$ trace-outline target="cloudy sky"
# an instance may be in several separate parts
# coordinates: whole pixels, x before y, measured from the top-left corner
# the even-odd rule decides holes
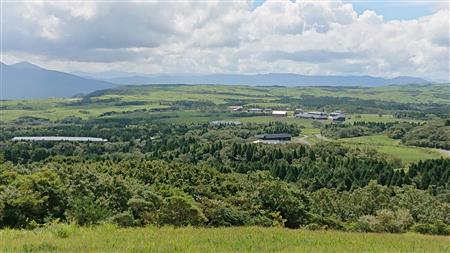
[[[160,2],[138,1],[54,2],[50,1],[2,2],[2,61],[8,64],[26,60],[45,67],[65,71],[97,72],[115,70],[152,74],[185,73],[197,74],[216,73],[288,73],[334,75],[369,75],[387,77],[406,75],[440,81],[449,80],[449,16],[448,1],[416,1],[412,2],[386,1],[264,1],[251,1],[223,2],[203,1],[190,2],[182,1]]]

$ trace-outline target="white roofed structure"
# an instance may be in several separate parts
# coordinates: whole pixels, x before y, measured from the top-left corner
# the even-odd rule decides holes
[[[10,140],[15,141],[59,141],[80,142],[105,142],[108,140],[107,139],[92,137],[77,137],[57,136],[32,136],[34,137],[26,136],[21,136],[19,137],[15,137]]]
[[[273,112],[272,110],[272,115],[281,116],[287,116],[287,111],[282,111],[274,110]]]

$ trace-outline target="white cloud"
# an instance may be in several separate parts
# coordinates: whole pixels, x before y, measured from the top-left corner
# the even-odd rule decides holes
[[[109,2],[62,3],[52,2],[5,3],[3,13],[4,60],[29,60],[48,67],[65,70],[98,71],[112,69],[153,73],[222,73],[291,72],[303,74],[367,74],[381,76],[407,75],[424,77],[432,80],[449,78],[449,22],[448,5],[443,9],[438,9],[433,15],[406,21],[385,21],[381,15],[369,10],[359,15],[353,10],[352,5],[338,2],[268,1],[253,10],[250,2]]]

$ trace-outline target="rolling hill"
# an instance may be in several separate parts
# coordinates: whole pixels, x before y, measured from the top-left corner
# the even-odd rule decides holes
[[[120,84],[232,84],[236,85],[267,86],[275,85],[288,86],[371,86],[371,87],[397,84],[401,85],[406,84],[425,84],[430,82],[420,78],[404,76],[387,79],[378,77],[366,76],[313,76],[285,73],[269,73],[267,74],[255,74],[251,75],[235,74],[190,75],[172,75],[150,76],[143,75],[135,76],[128,76],[116,78],[104,79],[110,82]]]

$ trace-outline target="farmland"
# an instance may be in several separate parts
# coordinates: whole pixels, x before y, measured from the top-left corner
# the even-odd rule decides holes
[[[82,98],[22,100],[2,101],[1,121],[10,121],[17,118],[31,115],[48,119],[55,120],[70,116],[76,116],[85,119],[97,117],[106,112],[123,112],[144,109],[160,109],[167,108],[167,103],[179,101],[197,101],[210,102],[219,107],[235,103],[244,103],[250,106],[261,106],[273,108],[285,108],[294,105],[300,101],[303,96],[343,98],[358,99],[362,101],[383,101],[402,104],[415,103],[426,103],[430,102],[450,106],[449,99],[442,96],[448,88],[446,85],[398,87],[393,86],[378,88],[336,88],[300,87],[296,88],[268,87],[224,86],[193,85],[155,86],[125,86],[115,90],[99,92],[97,96],[93,95],[91,99],[82,101]],[[393,121],[392,116],[378,117],[374,114],[370,114],[360,120]],[[410,95],[412,89],[420,95],[412,97]]]
[[[361,148],[371,148],[376,150],[381,153],[394,157],[406,162],[416,162],[420,160],[433,159],[439,158],[443,154],[440,154],[436,151],[430,149],[418,147],[413,147],[401,145],[398,140],[394,140],[384,135],[376,135],[372,136],[365,136],[363,137],[345,138],[337,141],[345,145]]]
[[[368,122],[412,122],[417,123],[424,122],[424,118],[398,118],[393,115],[396,107],[403,107],[412,103],[424,103],[431,102],[440,106],[444,111],[450,107],[450,100],[443,97],[447,88],[445,85],[405,86],[393,86],[374,88],[338,87],[261,87],[210,85],[167,85],[163,86],[152,85],[148,86],[126,86],[116,89],[95,92],[84,98],[52,99],[20,100],[2,101],[0,116],[0,122],[6,123],[30,116],[51,121],[56,121],[76,117],[83,120],[104,119],[143,119],[150,121],[178,124],[195,123],[207,123],[214,120],[238,120],[244,123],[257,123],[280,122],[301,125],[303,133],[310,143],[316,143],[322,141],[315,136],[320,133],[320,127],[313,120],[289,118],[275,118],[269,115],[251,115],[231,113],[227,110],[227,106],[235,104],[245,104],[247,109],[252,107],[290,109],[303,108],[304,110],[320,108],[330,110],[347,109],[348,123],[361,121]],[[373,138],[360,137],[356,139],[344,139],[340,142],[348,146],[373,148],[383,153],[407,163],[423,159],[438,158],[443,154],[431,149],[402,146],[398,141],[383,139],[389,143],[371,142]],[[352,107],[346,108],[339,105],[346,101],[337,101],[335,105],[325,102],[330,97],[338,99],[358,99],[354,103],[364,105],[370,101],[391,102],[393,109],[388,108],[384,109],[372,108],[376,105],[370,102],[367,109],[363,110]],[[306,102],[303,105],[303,99],[310,100],[312,95],[319,103]],[[325,100],[322,105],[320,100]]]

